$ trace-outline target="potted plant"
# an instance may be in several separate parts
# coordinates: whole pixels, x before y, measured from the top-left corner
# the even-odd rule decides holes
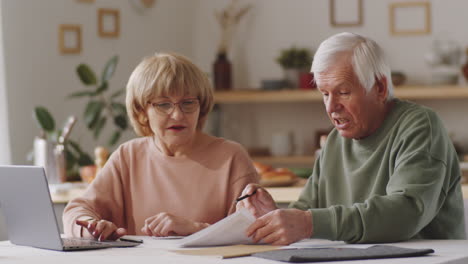
[[[308,73],[310,69],[312,62],[313,58],[312,54],[310,50],[306,48],[298,48],[293,46],[290,48],[281,50],[280,55],[276,58],[276,62],[280,64],[283,69],[285,74],[285,78],[288,82],[288,86],[292,88],[296,88],[300,87],[300,81],[299,83],[301,73]]]
[[[77,180],[80,178],[79,171],[80,168],[85,166],[94,165],[94,162],[89,154],[83,151],[77,142],[67,137],[75,121],[73,116],[68,119],[66,124],[63,129],[56,129],[55,120],[48,110],[48,109],[42,106],[38,106],[34,108],[34,117],[41,131],[40,136],[35,139],[34,150],[34,156],[35,164],[43,166],[46,170],[50,183],[54,183]],[[59,167],[63,165],[65,170],[65,175],[58,175]],[[58,158],[58,154],[63,155],[64,161],[60,165],[57,159]],[[60,150],[60,154],[56,152]]]
[[[86,64],[82,63],[77,66],[76,71],[79,78],[83,84],[90,88],[70,94],[68,98],[83,98],[87,97],[88,101],[83,113],[83,118],[88,129],[92,132],[96,140],[107,123],[112,122],[114,130],[107,142],[109,146],[115,145],[123,133],[128,127],[128,122],[125,104],[118,101],[118,98],[125,93],[125,88],[121,89],[108,95],[109,86],[108,82],[114,73],[118,62],[118,56],[113,56],[106,64],[102,72],[100,80],[96,77],[95,72]]]

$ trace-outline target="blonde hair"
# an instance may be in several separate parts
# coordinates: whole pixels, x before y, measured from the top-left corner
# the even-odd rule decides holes
[[[158,96],[179,95],[184,95],[188,94],[198,97],[200,104],[200,112],[197,127],[198,131],[202,129],[206,120],[207,115],[212,109],[214,103],[212,86],[205,73],[202,71],[186,57],[173,53],[155,53],[154,55],[144,58],[133,71],[127,84],[126,90],[126,106],[128,115],[132,125],[136,133],[141,136],[148,136],[153,135],[146,112],[146,108],[150,100]]]

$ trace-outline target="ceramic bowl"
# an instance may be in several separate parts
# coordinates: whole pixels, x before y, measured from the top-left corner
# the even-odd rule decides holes
[[[285,80],[281,79],[270,79],[266,80],[262,80],[262,89],[267,90],[279,90],[284,88],[287,87],[287,84]]]

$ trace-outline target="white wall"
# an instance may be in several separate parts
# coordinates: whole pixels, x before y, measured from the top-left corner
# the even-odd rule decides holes
[[[123,88],[131,71],[141,58],[156,50],[173,50],[189,56],[206,72],[210,73],[220,35],[219,26],[214,17],[214,10],[220,10],[228,4],[229,0],[158,0],[153,8],[142,14],[135,11],[128,0],[97,0],[91,4],[60,0],[22,1],[4,0],[3,15],[8,104],[13,164],[26,163],[25,157],[38,130],[31,116],[33,107],[37,105],[46,105],[52,112],[60,126],[69,114],[76,114],[81,117],[85,100],[64,100],[65,95],[83,88],[75,73],[76,64],[87,62],[99,73],[109,57],[117,53],[121,57],[116,73],[111,82],[111,89]],[[468,36],[460,26],[468,23],[464,10],[468,10],[468,2],[461,0],[442,1],[432,0],[432,35],[400,37],[390,35],[388,23],[388,7],[392,0],[364,1],[364,22],[362,27],[336,28],[329,26],[328,0],[241,0],[240,3],[250,3],[254,7],[240,22],[230,53],[234,68],[234,87],[239,88],[258,88],[262,79],[282,77],[282,70],[274,61],[281,49],[296,45],[316,49],[321,41],[332,34],[343,31],[352,31],[372,37],[382,45],[388,54],[393,69],[405,72],[409,78],[408,83],[425,84],[429,79],[428,68],[423,60],[423,55],[429,50],[432,40],[440,33],[447,35],[464,46],[468,41]],[[239,141],[248,146],[269,146],[271,134],[281,130],[293,130],[300,153],[313,151],[307,146],[313,146],[314,130],[330,127],[320,103],[301,103],[292,105],[284,104],[271,104],[245,107],[229,106],[224,109],[232,109],[225,118],[225,136]],[[468,121],[468,115],[456,114],[468,112],[465,100],[451,101],[427,101],[423,103],[436,108],[456,140],[468,146],[468,133],[464,132]],[[58,26],[62,23],[75,23],[83,25],[83,51],[77,55],[60,55],[58,51]],[[97,23],[96,12],[99,7],[119,8],[121,15],[121,33],[118,39],[105,39],[97,36]],[[88,150],[97,144],[91,138],[91,133],[80,125],[72,132],[72,137],[80,139]],[[255,111],[254,115],[248,113],[249,108]],[[129,132],[125,139],[132,137],[133,133]]]
[[[5,79],[5,75],[3,45],[3,38],[1,14],[2,14],[2,2],[0,2],[0,165],[7,164],[11,164],[10,144],[9,139],[10,139],[8,126],[9,122],[7,118],[7,105]],[[5,226],[5,220],[3,214],[0,209],[0,240],[3,240],[7,238]]]
[[[11,158],[9,136],[9,125],[7,104],[6,91],[5,71],[4,54],[4,41],[2,29],[2,22],[1,17],[2,4],[0,1],[0,164],[11,164]]]
[[[84,88],[75,74],[75,67],[82,62],[89,64],[99,75],[107,60],[115,54],[120,56],[117,70],[110,83],[110,90],[123,88],[132,70],[142,58],[157,50],[174,51],[190,56],[192,52],[192,35],[191,24],[195,2],[182,0],[158,0],[153,8],[142,14],[138,13],[128,0],[97,0],[91,4],[81,3],[77,1],[49,0],[36,1],[32,0],[4,0],[3,4],[2,17],[3,23],[5,59],[7,82],[8,109],[10,124],[12,158],[13,164],[26,164],[26,155],[32,147],[32,139],[40,132],[32,117],[33,108],[38,105],[43,105],[49,108],[56,120],[57,125],[61,126],[68,115],[75,114],[81,119],[86,100],[64,100],[66,95]],[[58,49],[58,26],[65,23],[82,25],[82,52],[77,55],[60,55]],[[121,32],[117,39],[107,39],[97,36],[97,8],[116,8],[120,10]],[[72,137],[80,140],[87,149],[91,150],[97,143],[91,138],[92,134],[80,123],[72,133]],[[107,142],[105,135],[101,135],[101,143]],[[135,135],[129,131],[126,139]]]
[[[296,0],[292,1],[280,0],[244,0],[239,3],[251,3],[254,7],[239,25],[234,47],[229,54],[234,66],[234,86],[238,88],[259,88],[262,79],[282,78],[282,70],[274,60],[279,55],[279,51],[292,45],[307,47],[315,50],[324,39],[333,34],[344,31],[350,31],[371,37],[379,43],[387,53],[392,69],[405,72],[408,77],[408,84],[428,84],[430,79],[429,70],[423,59],[424,54],[429,51],[433,40],[439,35],[448,36],[459,43],[464,49],[468,44],[468,35],[464,27],[468,22],[466,11],[468,7],[468,0],[452,0],[448,1],[432,0],[432,34],[417,36],[391,36],[389,28],[389,4],[396,2],[391,0],[363,1],[364,23],[358,27],[331,27],[329,21],[329,0]],[[225,135],[249,146],[269,146],[272,133],[283,130],[292,130],[296,138],[296,145],[301,146],[299,153],[304,152],[304,144],[313,147],[314,130],[330,127],[321,103],[300,103],[295,105],[285,104],[273,104],[243,107],[235,106],[224,107],[229,109],[226,122],[228,126],[237,126],[236,131],[228,130]],[[219,10],[227,5],[228,0],[201,0],[198,7],[194,31],[195,37],[193,55],[197,62],[207,71],[211,70],[219,37],[219,28],[213,16],[213,10]],[[468,122],[468,106],[466,99],[450,101],[425,101],[420,103],[433,107],[442,117],[449,131],[453,133],[455,141],[460,142],[468,150],[468,133],[466,129]],[[311,153],[312,149],[306,147],[305,153]],[[240,124],[250,124],[250,126],[240,126]]]

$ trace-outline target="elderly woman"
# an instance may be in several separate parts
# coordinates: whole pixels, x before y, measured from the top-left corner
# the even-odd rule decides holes
[[[188,235],[198,231],[214,223],[235,211],[234,201],[248,183],[257,182],[258,176],[246,151],[237,143],[205,134],[202,130],[208,114],[213,106],[213,92],[209,81],[203,72],[185,57],[174,54],[158,53],[144,59],[131,74],[127,86],[126,106],[132,124],[137,134],[141,137],[122,144],[113,154],[82,197],[72,200],[66,207],[63,215],[65,235],[77,237],[93,237],[100,240],[114,240],[126,234],[155,236]]]

